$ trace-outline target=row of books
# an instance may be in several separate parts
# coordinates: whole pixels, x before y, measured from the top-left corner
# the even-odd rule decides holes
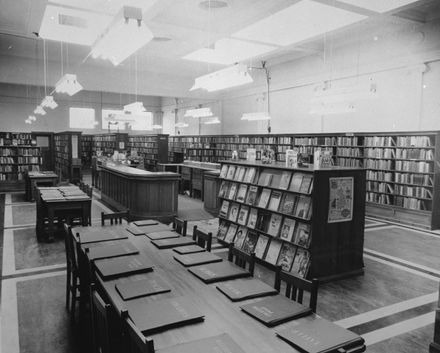
[[[405,159],[414,159],[429,160],[433,160],[434,158],[434,151],[431,149],[421,149],[419,148],[415,149],[397,148],[396,151],[396,158]]]
[[[346,148],[339,147],[337,148],[336,149],[336,154],[337,156],[350,157],[361,157],[362,155],[360,148],[350,148],[344,147]]]
[[[393,162],[392,160],[366,159],[364,162],[364,166],[365,168],[376,169],[381,169],[386,170],[393,169]]]
[[[364,138],[364,146],[368,146],[387,147],[393,147],[395,144],[394,140],[392,136],[370,136]]]
[[[398,170],[402,171],[423,172],[428,173],[432,171],[432,164],[427,162],[404,161],[399,160],[397,161],[396,162],[395,169]]]
[[[366,179],[373,180],[383,181],[387,181],[391,182],[393,179],[393,173],[380,171],[375,171],[367,170],[366,173]],[[395,173],[398,174],[400,173]]]
[[[310,262],[310,254],[306,249],[291,243],[281,241],[259,233],[242,226],[238,226],[235,224],[222,221],[219,226],[218,239],[228,243],[234,243],[234,247],[238,248],[245,252],[250,253],[255,252],[255,256],[271,264],[281,266],[284,271],[291,272],[302,278],[306,277]]]
[[[17,157],[17,163],[23,163],[23,164],[27,163],[32,164],[37,164],[41,163],[41,157],[25,156],[21,156]]]
[[[348,157],[337,157],[335,163],[336,165],[342,167],[362,167],[362,161],[359,159],[355,159]]]
[[[13,171],[13,167],[10,165],[0,165],[0,172],[11,172]]]
[[[418,197],[423,198],[427,198],[432,199],[433,195],[431,190],[423,187],[416,187],[404,185],[396,185],[395,188],[395,193],[404,196]]]
[[[309,196],[287,193],[277,190],[273,190],[266,188],[258,188],[258,186],[241,184],[238,188],[236,183],[226,183],[222,183],[219,194],[220,197],[228,200],[223,200],[221,215],[225,215],[229,210],[229,205],[230,201],[237,201],[241,203],[289,215],[308,220],[311,215],[312,204]]]
[[[337,139],[337,145],[352,146],[358,146],[358,137],[356,136],[349,136],[351,137],[343,136],[338,136]],[[334,143],[327,143],[327,142],[324,144],[329,145],[334,145]],[[335,137],[330,138],[333,140],[334,138]]]
[[[365,157],[378,158],[395,158],[395,150],[390,148],[365,148],[364,151],[364,155]]]
[[[428,147],[432,146],[432,145],[430,137],[426,136],[398,136],[396,140],[396,144],[397,146],[410,147],[412,146],[417,147]]]
[[[311,193],[313,186],[313,178],[312,174],[299,172],[293,172],[286,170],[282,171],[269,169],[264,169],[260,174],[258,178],[258,185],[268,187],[276,188],[284,190],[306,194]]]
[[[394,193],[394,189],[392,185],[388,183],[381,182],[367,181],[366,186],[367,191],[376,192],[389,193],[393,194]]]
[[[132,148],[141,148],[139,147],[148,148],[157,148],[157,143],[155,142],[134,142],[130,141],[130,144]]]
[[[366,195],[366,201],[369,202],[381,204],[386,205],[391,205],[391,200],[389,195],[384,194],[380,194],[372,192],[367,192]]]
[[[247,227],[251,229],[257,229],[274,237],[278,237],[288,241],[293,241],[294,237],[295,231],[299,231],[299,228],[311,227],[307,224],[304,224],[298,221],[301,226],[298,225],[298,229],[296,228],[297,222],[295,219],[276,213],[272,213],[254,208],[245,205],[241,205],[224,200],[220,212],[220,217]]]
[[[0,163],[3,164],[11,164],[15,163],[15,162],[14,158],[9,156],[10,157],[4,156],[2,157],[0,157]]]
[[[294,145],[318,145],[318,137],[298,137],[294,138]]]
[[[395,176],[395,182],[402,183],[420,185],[428,186],[432,186],[433,182],[432,177],[428,175],[419,174],[397,173],[396,171]]]
[[[255,177],[257,171],[255,167],[249,167],[239,166],[224,164],[221,169],[220,178],[224,178],[232,180],[235,180],[239,182],[243,182],[252,183]]]
[[[36,171],[40,171],[40,166],[38,164],[34,164],[32,165],[27,165],[17,166],[17,171],[19,172]]]
[[[395,197],[395,205],[406,208],[416,210],[427,210],[427,204],[422,200],[408,197],[404,197],[398,196],[399,197]]]

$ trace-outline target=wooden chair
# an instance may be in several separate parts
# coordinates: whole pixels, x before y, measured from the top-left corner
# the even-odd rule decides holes
[[[137,328],[133,322],[129,317],[127,310],[123,310],[121,313],[123,328],[124,339],[123,348],[124,353],[154,353],[154,343],[152,339],[146,338],[142,332]]]
[[[104,212],[101,212],[101,225],[104,226],[105,224],[105,220],[109,220],[111,225],[116,224],[114,225],[121,224],[122,224],[122,219],[125,219],[128,223],[130,220],[130,212],[128,208],[126,211],[109,213],[105,214]]]
[[[111,335],[110,318],[110,305],[104,302],[101,296],[97,292],[94,283],[91,286],[92,327],[92,331],[93,353],[110,353],[114,350],[111,349],[112,346],[110,337]]]
[[[281,266],[278,266],[275,275],[275,282],[274,287],[279,293],[281,289],[281,282],[285,282],[286,288],[285,292],[285,296],[299,303],[303,304],[304,295],[304,291],[308,292],[310,293],[309,300],[309,306],[312,311],[316,313],[319,283],[317,279],[308,280],[296,276],[291,273],[288,273],[282,270]]]
[[[64,229],[66,258],[66,266],[67,270],[66,277],[66,307],[71,313],[71,318],[74,322],[75,314],[76,303],[78,299],[79,283],[79,276],[78,263],[75,248],[75,244],[72,233],[71,226],[65,223],[63,225]]]
[[[206,233],[198,229],[196,225],[193,228],[193,240],[197,242],[197,244],[201,247],[206,248],[206,250],[210,252],[211,251],[212,241],[212,232]]]
[[[250,272],[252,276],[254,275],[255,263],[255,254],[254,252],[250,254],[244,252],[234,247],[234,243],[230,243],[229,246],[228,257],[228,261],[235,263],[238,266],[245,269],[248,267],[247,270]]]
[[[174,217],[173,219],[172,226],[175,231],[183,236],[186,236],[187,234],[187,220],[184,220],[177,217]]]

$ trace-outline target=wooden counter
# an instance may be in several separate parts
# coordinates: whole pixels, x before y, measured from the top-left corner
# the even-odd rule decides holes
[[[170,218],[177,214],[178,200],[178,186],[180,178],[179,174],[168,172],[151,172],[120,165],[113,166],[101,166],[101,199],[112,206],[119,210],[130,209],[130,216],[135,219],[142,218]]]

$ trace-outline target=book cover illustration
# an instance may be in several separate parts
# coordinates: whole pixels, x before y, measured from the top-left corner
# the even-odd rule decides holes
[[[262,234],[260,234],[257,241],[255,248],[255,256],[260,259],[263,259],[266,252],[266,249],[269,242],[269,236]]]
[[[310,253],[306,250],[298,247],[292,267],[290,272],[299,277],[304,278],[307,276],[308,269],[310,264]]]
[[[310,236],[310,225],[308,224],[302,223],[298,223],[297,229],[295,233],[294,243],[300,246],[307,248],[310,246],[311,237]]]
[[[249,231],[243,243],[242,250],[242,251],[247,253],[250,254],[253,252],[254,252],[258,238],[258,234],[254,232]]]
[[[269,224],[267,231],[267,233],[275,237],[277,237],[280,229],[282,217],[281,215],[273,213],[271,216]]]
[[[220,176],[220,178],[226,178],[228,170],[228,167],[230,167],[226,164],[224,164],[221,169]]]
[[[246,170],[245,175],[243,179],[244,182],[251,183],[253,182],[256,174],[256,169],[255,167],[251,167]]]
[[[263,212],[259,212],[256,228],[257,229],[263,232],[267,232],[269,225],[271,217],[271,214],[269,213]]]
[[[253,229],[255,229],[257,223],[258,215],[258,210],[254,208],[251,208],[250,211],[248,219],[247,227]]]
[[[271,239],[265,258],[265,261],[274,265],[276,264],[278,259],[282,244],[282,242],[278,240],[274,239]]]
[[[310,197],[304,196],[300,196],[297,203],[295,210],[295,216],[301,218],[305,219],[309,219],[310,217],[309,218],[310,205],[311,201]]]
[[[228,193],[229,187],[229,182],[223,180],[220,187],[219,192],[219,197],[223,198],[224,197],[225,199]]]
[[[244,184],[240,184],[240,186],[237,193],[236,197],[236,201],[244,203],[245,202],[246,194],[248,187],[248,185]]]
[[[244,176],[246,171],[246,168],[241,166],[237,168],[239,169],[237,170],[235,179],[239,182],[243,181]]]
[[[271,186],[272,181],[273,177],[273,174],[266,170],[262,172],[259,177],[258,184],[262,186]]]
[[[225,200],[223,200],[221,208],[219,214],[221,217],[226,218],[228,214],[229,208],[229,201]]]
[[[223,220],[221,220],[219,226],[218,232],[217,234],[217,238],[221,240],[224,240],[227,233],[229,227],[229,223]]]
[[[308,194],[311,190],[311,186],[313,178],[311,174],[304,174],[302,182],[300,187],[299,192]]]
[[[224,240],[226,243],[230,243],[234,242],[234,241],[238,226],[235,224],[230,224],[229,228],[227,232]]]
[[[235,175],[236,170],[236,166],[234,165],[230,165],[227,173],[227,179],[233,180]]]
[[[266,188],[264,188],[261,193],[259,199],[258,203],[258,207],[265,208],[267,207],[270,197],[271,193],[271,190]]]
[[[298,196],[290,193],[286,193],[283,195],[283,199],[280,205],[279,210],[281,212],[285,214],[292,215],[294,211]]]
[[[229,211],[228,219],[233,222],[236,222],[238,216],[239,208],[239,204],[235,203],[232,203],[232,204]]]
[[[235,237],[234,246],[235,247],[239,249],[241,249],[245,240],[247,233],[247,228],[243,226],[240,226],[238,229]]]
[[[294,173],[290,184],[289,190],[295,192],[299,192],[300,190],[304,174],[302,173]]]
[[[278,266],[281,266],[282,270],[287,271],[285,272],[290,272],[295,256],[297,249],[298,248],[294,245],[286,242],[284,242],[281,248],[279,256],[277,263]]]
[[[280,181],[278,186],[280,189],[287,190],[289,185],[292,173],[289,171],[283,171],[281,175]]]
[[[293,241],[293,237],[296,223],[296,220],[289,218],[285,217],[283,223],[280,233],[280,239],[291,242]]]
[[[247,196],[246,203],[250,205],[255,205],[257,199],[258,191],[258,187],[256,186],[250,186],[249,189]]]
[[[237,224],[238,223],[241,225],[246,225],[249,212],[249,207],[247,206],[243,206],[243,204],[240,208],[237,220]]]
[[[237,187],[238,187],[237,183],[232,183],[230,187],[228,192],[228,196],[227,198],[234,201],[235,197],[237,191]]]
[[[273,190],[271,194],[270,200],[269,202],[268,209],[275,211],[277,211],[279,207],[282,195],[281,191]]]

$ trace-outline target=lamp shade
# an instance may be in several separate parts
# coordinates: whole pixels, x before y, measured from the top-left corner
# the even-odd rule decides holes
[[[67,94],[71,96],[82,90],[84,88],[79,83],[75,74],[65,74],[57,83],[55,89],[56,93],[62,93]]]
[[[248,71],[248,69],[245,65],[241,64],[236,64],[236,65],[199,77],[195,79],[195,84],[191,87],[190,91],[198,89],[204,89],[210,92],[243,85],[253,82],[252,78]]]

